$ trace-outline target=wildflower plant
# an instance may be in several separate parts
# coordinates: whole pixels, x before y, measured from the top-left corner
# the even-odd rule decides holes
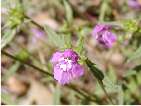
[[[95,24],[77,25],[75,27],[72,25],[74,20],[73,11],[69,2],[63,0],[62,2],[65,8],[65,17],[62,22],[63,25],[55,31],[48,26],[47,25],[43,26],[40,25],[27,15],[25,14],[22,6],[20,5],[9,12],[9,17],[7,23],[8,27],[10,30],[8,34],[4,34],[2,38],[2,54],[3,54],[15,60],[19,61],[18,66],[19,69],[19,62],[33,68],[49,76],[54,79],[55,85],[63,87],[67,87],[75,91],[79,94],[81,99],[87,99],[95,103],[100,104],[103,99],[93,93],[90,93],[82,89],[76,89],[79,87],[73,86],[73,82],[77,79],[81,82],[87,70],[89,70],[95,80],[99,84],[97,85],[99,91],[100,89],[104,92],[102,94],[106,96],[106,101],[101,103],[118,104],[124,104],[124,100],[123,95],[126,96],[130,90],[132,91],[131,96],[134,90],[130,85],[126,84],[128,79],[130,75],[133,76],[138,72],[140,72],[140,65],[130,70],[135,70],[133,73],[130,71],[131,73],[124,76],[123,80],[126,82],[117,83],[116,81],[112,81],[113,74],[108,76],[106,72],[94,62],[93,63],[94,59],[90,58],[87,53],[88,51],[85,46],[87,38],[92,38],[92,42],[96,41],[98,45],[102,45],[108,51],[112,50],[115,43],[118,43],[119,37],[118,33],[112,31],[117,27],[119,27],[118,31],[119,30],[125,31],[125,34],[132,34],[131,38],[133,38],[138,32],[138,36],[135,37],[137,42],[140,40],[136,38],[138,37],[140,38],[141,29],[138,20],[126,20],[119,22],[114,22],[117,24],[114,24],[111,22],[104,23],[105,12],[106,10],[99,15],[100,19],[99,18],[100,22],[97,21]],[[51,48],[48,54],[51,57],[46,59],[50,60],[47,63],[48,66],[43,69],[32,64],[28,62],[28,58],[30,61],[30,53],[26,50],[19,53],[20,54],[15,56],[11,53],[7,53],[4,49],[12,40],[14,36],[7,37],[11,34],[11,30],[14,31],[14,35],[16,34],[16,30],[25,20],[31,20],[27,24],[32,24],[39,28],[40,30],[32,29],[32,33],[36,36],[34,40],[41,39],[45,39],[40,41],[46,41],[48,45],[46,46]],[[138,45],[135,52],[132,54],[125,55],[127,56],[127,60],[124,61],[128,62],[139,59],[141,56],[141,45]],[[108,0],[104,1],[104,7],[100,7],[102,12],[106,5],[106,9],[111,3]],[[139,84],[140,84],[140,76],[136,76]],[[127,103],[129,97],[125,97],[125,102]],[[129,87],[129,91],[125,93],[124,86],[127,90]],[[126,52],[120,48],[116,47],[121,51]],[[47,39],[41,38],[47,35]],[[73,34],[77,36],[76,38],[73,38]],[[110,68],[109,64],[107,67]],[[124,41],[124,36],[122,36]],[[22,58],[22,54],[23,56],[25,58]],[[115,77],[114,79],[118,80]],[[98,93],[100,92],[95,92]]]

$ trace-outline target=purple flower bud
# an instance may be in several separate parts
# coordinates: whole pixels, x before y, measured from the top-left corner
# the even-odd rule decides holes
[[[97,25],[96,25],[92,32],[92,36],[101,44],[105,47],[107,48],[111,48],[113,45],[113,44],[116,40],[117,39],[115,34],[111,32],[110,31],[111,27],[107,25],[99,24]]]
[[[128,5],[133,8],[137,9],[141,9],[141,2],[140,4],[139,0],[128,0]]]
[[[34,36],[33,35],[32,41],[36,43],[38,40],[44,39],[44,32],[41,31],[41,30],[34,28],[32,28],[31,31],[32,32]]]
[[[63,52],[58,52],[54,53],[52,57],[51,62],[53,64],[54,72],[54,77],[60,84],[65,85],[63,84],[68,84],[70,81],[83,75],[84,74],[84,70],[83,68],[78,62],[79,57],[78,54],[71,49],[67,49]]]

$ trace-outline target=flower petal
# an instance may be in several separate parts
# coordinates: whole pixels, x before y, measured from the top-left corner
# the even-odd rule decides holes
[[[63,54],[62,52],[58,52],[54,53],[51,59],[51,63],[54,64],[59,61],[60,57],[61,58]]]
[[[133,8],[137,9],[141,9],[141,5],[138,0],[128,0],[128,5]]]
[[[69,83],[70,81],[70,77],[68,76],[70,76],[68,72],[63,72],[62,75],[62,77],[59,81],[59,83],[63,85]]]
[[[54,73],[54,77],[57,81],[61,80],[63,71],[62,71],[58,65],[55,65],[54,67],[54,71],[53,75]]]
[[[111,48],[113,44],[116,40],[117,39],[115,34],[111,32],[107,31],[106,30],[103,34],[103,41],[105,42],[105,46],[109,48]]]
[[[92,35],[95,37],[100,33],[104,31],[109,29],[110,27],[107,25],[101,24],[99,24],[95,26],[92,32]]]
[[[72,73],[73,78],[77,78],[83,75],[84,74],[84,70],[82,66],[78,64],[74,64],[76,65],[73,65],[73,67],[71,71]]]
[[[64,52],[64,56],[63,54],[64,58],[71,58],[72,61],[76,61],[80,58],[79,57],[76,52],[75,52],[71,49],[66,49]]]

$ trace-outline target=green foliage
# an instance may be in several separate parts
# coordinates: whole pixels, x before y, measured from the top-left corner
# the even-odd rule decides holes
[[[128,32],[133,32],[137,31],[138,27],[137,21],[135,20],[124,20],[123,23],[124,29]]]
[[[67,1],[68,0],[63,0],[66,13],[66,19],[69,24],[71,24],[73,20],[73,12],[71,8],[71,7]]]
[[[103,82],[102,80],[104,86],[106,90],[109,95],[113,95],[111,96],[112,98],[112,100],[114,103],[120,105],[118,104],[122,105],[124,101],[124,93],[121,85],[116,83],[118,82],[118,80],[115,72],[113,71],[115,71],[111,65],[109,68],[110,69],[106,71],[106,75],[105,73],[104,76]],[[100,87],[100,86],[98,83],[96,86],[95,94],[101,97],[105,96],[104,95],[104,93]]]
[[[6,93],[3,93],[2,91],[1,96],[1,101],[6,104],[9,105],[16,105],[16,103],[12,100],[12,96],[10,94]]]
[[[19,51],[16,55],[17,58],[23,61],[25,61],[29,58],[29,54],[27,50],[25,49],[23,49]]]
[[[4,48],[7,44],[11,42],[14,37],[14,36],[16,33],[16,31],[18,27],[19,26],[23,23],[24,19],[24,12],[22,7],[18,0],[3,0],[2,2],[4,7],[4,5],[11,5],[11,6],[8,7],[10,8],[2,7],[5,8],[9,11],[8,12],[6,18],[6,23],[4,23],[4,25],[2,29],[6,29],[1,31],[3,31],[2,41],[1,44],[2,45],[1,48]],[[14,2],[15,2],[15,5],[14,3],[12,7],[12,4]]]
[[[102,71],[95,67],[95,64],[93,63],[88,59],[85,60],[85,61],[90,70],[97,79],[101,81],[104,79],[104,73],[103,75]]]
[[[24,11],[22,5],[19,0],[10,0],[6,3],[8,3],[7,6],[8,4],[12,6],[10,7],[9,6],[8,14],[7,18],[8,16],[8,19],[6,25],[8,25],[8,27],[12,28],[10,29],[16,28],[23,23],[24,19]],[[12,5],[13,3],[14,1],[15,3],[16,4]]]
[[[2,78],[2,81],[6,80],[10,77],[15,74],[20,66],[20,64],[21,63],[17,62],[11,66],[7,71],[6,69],[6,72]]]
[[[117,81],[116,71],[114,69],[110,64],[109,67],[109,68],[107,72],[107,75],[113,83],[116,83]]]
[[[19,25],[23,23],[24,17],[23,9],[22,9],[21,5],[17,5],[14,9],[13,7],[9,12],[9,18],[7,23],[11,28],[15,28]]]
[[[2,37],[1,44],[1,49],[5,47],[5,46],[11,42],[15,35],[16,31],[15,29],[11,30],[12,29],[6,30],[6,33],[5,31]]]
[[[141,59],[141,45],[135,52],[130,55],[127,61],[128,62],[138,59]]]
[[[59,105],[60,104],[61,96],[61,90],[59,85],[58,84],[55,88],[54,94],[53,97],[54,95],[53,100],[54,98],[53,103],[55,105]]]
[[[139,99],[141,94],[140,92],[141,78],[140,80],[141,72],[141,65],[138,65],[134,67],[135,68],[130,69],[125,73],[123,77],[124,77],[125,81],[123,84],[124,86],[124,100],[125,104],[131,104],[137,101],[141,101],[141,99]],[[134,98],[133,96],[134,94]]]
[[[62,35],[58,34],[49,27],[47,26],[44,27],[47,34],[49,43],[52,44],[53,44],[53,46],[63,49],[61,48],[65,48],[66,44],[65,38],[64,35]]]
[[[83,58],[85,54],[83,53],[85,52],[84,49],[84,44],[83,46],[84,42],[84,30],[80,30],[82,31],[78,32],[78,39],[75,50],[79,55],[82,59]]]
[[[116,103],[117,104],[121,104],[119,105],[123,104],[123,93],[121,85],[114,83],[111,79],[111,78],[105,75],[105,77],[103,81],[103,85],[104,84],[106,89],[109,94],[112,93],[116,93],[116,95],[112,98],[116,98],[113,100],[117,100]]]
[[[102,22],[103,22],[106,14],[107,10],[109,11],[108,6],[109,8],[109,0],[103,0],[102,3],[100,10],[99,21]]]

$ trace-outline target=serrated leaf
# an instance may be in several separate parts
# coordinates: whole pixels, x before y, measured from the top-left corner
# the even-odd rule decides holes
[[[136,59],[141,59],[141,46],[132,54],[131,55],[127,61],[128,62],[132,61]]]
[[[83,36],[80,35],[78,41],[77,40],[77,45],[76,50],[79,55],[83,55],[83,48],[84,50],[83,42],[84,44],[83,40],[84,40]]]
[[[105,75],[104,80],[103,78],[103,83],[107,91],[107,92],[112,93],[116,93],[117,95],[115,96],[115,100],[116,99],[118,104],[123,104],[123,91],[121,85],[119,85],[113,82],[109,77]]]
[[[118,81],[117,80],[117,77],[115,72],[116,72],[110,64],[109,69],[107,73],[109,78],[114,82]]]
[[[2,82],[4,80],[6,80],[13,75],[14,75],[20,66],[20,64],[21,63],[17,62],[11,66],[6,72],[2,78]]]
[[[63,36],[58,34],[49,27],[47,26],[44,27],[46,32],[48,36],[48,40],[50,44],[52,44],[57,47],[62,48],[64,48],[65,45],[65,41]]]
[[[71,35],[70,34],[66,34],[61,36],[65,37],[64,38],[65,44],[66,47],[64,48],[71,48],[72,47],[71,40]]]
[[[10,29],[6,31],[5,32],[3,36],[2,35],[1,45],[1,49],[5,47],[7,44],[11,42],[15,35],[16,31],[17,30],[12,29],[14,30],[10,30]]]
[[[73,13],[71,7],[67,1],[68,0],[63,0],[66,13],[66,18],[68,23],[70,24],[72,22],[73,18]]]
[[[100,69],[96,68],[94,63],[93,63],[88,59],[85,60],[85,61],[90,70],[97,79],[101,81],[104,79],[104,75]]]

